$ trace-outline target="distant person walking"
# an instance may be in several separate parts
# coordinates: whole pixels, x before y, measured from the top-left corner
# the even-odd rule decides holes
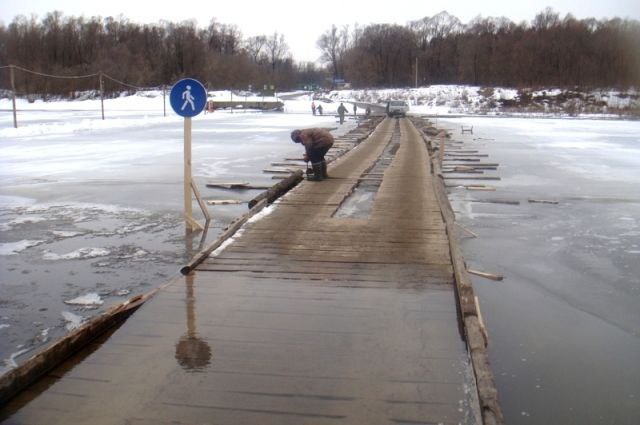
[[[309,180],[320,181],[329,177],[327,173],[327,165],[325,160],[325,156],[329,149],[333,146],[334,138],[328,130],[320,128],[309,128],[307,129],[300,129],[292,131],[291,138],[294,143],[301,143],[305,148],[304,160],[311,163],[313,170],[313,177]]]
[[[341,102],[337,110],[338,114],[339,114],[340,124],[343,124],[344,122],[344,117],[346,112],[347,114],[347,110],[343,103]]]
[[[318,105],[317,110],[319,114],[319,115],[323,115],[323,110],[322,105]]]
[[[314,115],[316,115],[316,106],[314,101],[313,100],[311,105],[312,113]]]
[[[353,110],[354,116],[357,116],[357,106],[354,102],[353,106]]]

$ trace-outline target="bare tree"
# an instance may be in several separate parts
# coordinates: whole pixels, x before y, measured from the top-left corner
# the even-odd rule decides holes
[[[288,47],[285,41],[284,35],[275,32],[272,36],[268,37],[267,40],[266,46],[272,71],[274,74],[276,69],[277,64],[282,62],[288,54]]]
[[[259,63],[262,55],[265,54],[267,42],[267,37],[263,35],[249,37],[245,42],[244,47],[248,54],[252,58],[254,63]]]
[[[330,64],[332,70],[333,80],[334,82],[339,76],[338,69],[339,51],[341,44],[341,33],[338,32],[338,28],[334,25],[332,25],[331,29],[327,30],[324,34],[321,35],[317,42],[317,46],[322,52],[322,59]]]

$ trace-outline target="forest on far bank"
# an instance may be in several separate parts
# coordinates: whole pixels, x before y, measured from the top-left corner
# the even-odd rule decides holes
[[[105,92],[114,94],[132,87],[157,87],[170,84],[186,75],[199,79],[210,89],[260,89],[272,86],[281,91],[305,87],[332,88],[335,80],[346,80],[355,88],[372,88],[422,86],[434,84],[467,84],[477,86],[528,87],[607,87],[623,89],[640,86],[640,21],[627,19],[576,19],[570,13],[563,17],[548,7],[528,22],[515,23],[506,18],[479,17],[465,24],[446,12],[412,21],[405,25],[385,24],[337,27],[333,25],[318,37],[317,45],[322,51],[322,66],[312,62],[297,63],[291,55],[285,37],[277,32],[267,35],[244,37],[239,27],[212,19],[206,28],[198,28],[194,21],[137,24],[126,19],[65,16],[59,11],[50,12],[43,18],[18,16],[8,25],[0,25],[0,89],[11,90],[9,65],[14,65],[14,84],[18,94],[35,94],[44,97],[97,89],[96,73],[104,73],[110,77],[105,83]],[[82,78],[54,78],[50,76],[73,76]]]

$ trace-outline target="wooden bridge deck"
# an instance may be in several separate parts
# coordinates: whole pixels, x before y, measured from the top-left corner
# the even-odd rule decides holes
[[[426,145],[407,119],[385,119],[372,136],[330,167],[331,179],[320,182],[303,182],[260,219],[248,224],[229,246],[159,293],[113,334],[85,350],[81,360],[73,359],[6,406],[0,419],[7,424],[364,424],[471,424],[480,422],[473,373],[459,328],[453,284],[453,272],[445,226],[432,187]],[[332,216],[362,174],[381,156],[389,143],[400,143],[382,179],[368,218],[337,218]]]

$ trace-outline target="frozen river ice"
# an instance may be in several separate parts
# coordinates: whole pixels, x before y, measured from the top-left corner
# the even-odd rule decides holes
[[[507,424],[637,424],[640,413],[640,258],[640,123],[628,121],[470,118],[446,121],[455,134],[460,134],[460,125],[473,126],[474,139],[466,148],[476,147],[489,155],[488,161],[501,163],[496,173],[503,179],[495,183],[496,192],[482,192],[453,189],[450,197],[459,221],[478,235],[476,239],[466,238],[462,244],[468,268],[504,275],[505,281],[497,282],[472,277],[490,337],[490,357]],[[530,203],[528,199],[557,201],[558,204]],[[489,201],[519,201],[519,204],[494,203]]]

